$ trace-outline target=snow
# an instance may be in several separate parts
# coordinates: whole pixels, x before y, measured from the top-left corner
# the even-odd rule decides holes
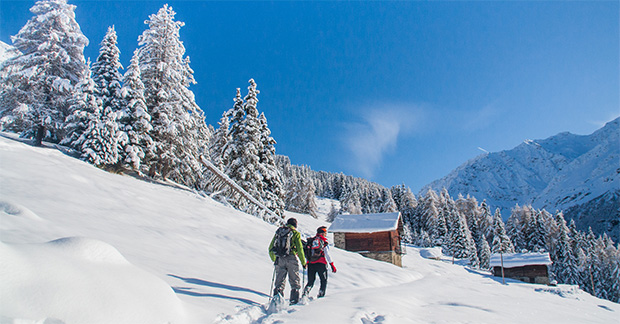
[[[400,212],[395,212],[393,213],[381,213],[373,214],[351,215],[338,215],[334,220],[328,230],[329,232],[352,233],[370,233],[394,230],[398,228],[398,223],[400,216]]]
[[[439,247],[435,247],[431,248],[426,248],[420,249],[420,256],[427,259],[440,260],[444,257],[443,256],[442,249]]]
[[[38,148],[25,144],[12,135],[0,138],[0,290],[0,323],[264,323],[315,323],[318,317],[325,323],[516,323],[531,322],[554,323],[616,323],[620,313],[620,305],[593,297],[572,286],[549,287],[508,280],[506,285],[489,273],[466,268],[460,260],[429,260],[422,257],[420,249],[409,245],[401,268],[335,248],[331,250],[338,272],[329,274],[327,296],[271,314],[265,312],[273,270],[266,250],[276,228],[258,218],[229,208],[185,187],[166,182],[147,181],[106,172],[63,154],[53,146]],[[287,217],[297,217],[302,235],[313,235],[317,227],[326,223],[308,215],[287,213]]]
[[[503,265],[504,268],[510,268],[526,266],[531,265],[551,265],[552,263],[549,253],[507,253],[502,255],[498,254],[492,254],[490,261],[490,267],[499,267]],[[501,262],[503,257],[503,263]]]
[[[12,46],[1,41],[0,42],[0,65],[5,61],[17,55],[18,53],[16,49]]]

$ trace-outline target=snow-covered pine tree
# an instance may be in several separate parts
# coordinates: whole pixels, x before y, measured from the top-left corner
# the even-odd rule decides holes
[[[135,51],[130,63],[123,77],[123,86],[121,90],[121,94],[127,111],[127,118],[120,119],[121,129],[127,136],[127,142],[121,155],[122,163],[129,166],[135,171],[146,173],[150,171],[144,166],[155,157],[155,149],[153,140],[150,134],[152,129],[151,118],[147,108],[144,96],[144,84],[142,83],[137,50]]]
[[[130,115],[128,111],[121,92],[121,81],[122,77],[120,70],[123,68],[120,62],[120,51],[117,46],[117,36],[114,27],[111,26],[102,40],[98,58],[91,66],[92,77],[98,89],[98,93],[101,99],[103,107],[103,114],[111,127],[115,129],[112,131],[116,137],[117,149],[119,156],[119,162],[123,162],[126,159],[125,148],[128,144],[128,137],[123,125],[119,125],[119,121],[123,121],[123,124],[129,123]]]
[[[491,249],[492,253],[514,253],[514,248],[511,241],[507,234],[501,217],[501,213],[499,208],[497,208],[493,219],[493,238],[492,245]]]
[[[18,33],[12,37],[13,45],[22,53],[6,61],[2,66],[3,70],[1,74],[0,87],[0,114],[3,129],[20,132],[23,137],[34,138],[37,146],[45,138],[54,141],[60,141],[64,136],[63,128],[65,119],[71,112],[70,108],[75,86],[81,82],[89,73],[83,52],[89,41],[81,31],[74,14],[75,6],[67,4],[67,0],[39,0],[30,10],[34,15]]]
[[[71,146],[80,152],[83,159],[88,162],[102,168],[110,167],[118,162],[117,137],[115,133],[116,127],[107,115],[103,114],[102,102],[98,95],[98,91],[92,78],[87,77],[79,86],[74,96],[71,115],[67,119],[68,136],[64,139],[62,143]]]
[[[386,213],[394,212],[398,211],[397,205],[396,204],[389,189],[385,188],[382,191],[382,196],[383,204],[380,208],[379,212]]]
[[[391,190],[398,209],[401,213],[404,225],[409,226],[411,231],[411,235],[413,235],[415,229],[419,229],[417,224],[420,222],[416,209],[418,205],[418,201],[415,196],[410,189],[403,184],[401,185],[392,187]]]
[[[490,268],[490,265],[491,251],[485,235],[483,233],[482,236],[480,240],[478,240],[477,245],[478,256],[480,263],[480,268],[486,270]]]
[[[210,159],[213,164],[221,170],[225,169],[224,168],[224,163],[227,159],[224,157],[224,153],[228,145],[231,140],[230,131],[230,117],[229,119],[230,110],[223,113],[218,124],[219,126],[217,130],[213,134],[209,149],[210,155]],[[238,98],[240,95],[238,92]]]
[[[334,202],[332,200],[330,207],[330,211],[328,212],[326,221],[331,223],[332,222],[333,222],[336,217],[339,213],[339,211],[336,207]]]
[[[559,213],[555,216],[558,227],[558,236],[554,252],[551,256],[553,263],[551,268],[553,276],[558,282],[565,283],[570,277],[569,256],[571,252],[571,243],[567,226],[562,213]]]
[[[476,248],[464,216],[459,213],[456,209],[453,209],[454,212],[450,213],[449,219],[451,219],[449,229],[450,227],[450,232],[448,236],[448,242],[447,247],[449,252],[456,258],[466,259],[470,260],[472,266],[477,267],[479,264],[479,260],[477,255]]]
[[[192,70],[189,65],[189,58],[185,56],[185,48],[179,37],[179,30],[185,23],[173,20],[176,13],[168,5],[164,5],[157,13],[150,16],[146,23],[149,27],[139,38],[138,55],[142,80],[145,87],[145,100],[153,127],[151,134],[155,144],[155,156],[149,163],[149,174],[154,177],[160,177],[190,186],[196,186],[203,174],[199,156],[205,153],[210,135],[208,128],[204,121],[204,114],[195,101],[194,93],[188,87],[195,82]]]
[[[544,221],[543,213],[548,213],[542,209],[541,211],[534,211],[534,214],[528,220],[529,235],[527,238],[527,242],[526,247],[529,251],[536,252],[542,252],[546,251],[547,247],[546,240],[548,230]]]
[[[493,216],[491,213],[490,208],[484,199],[480,206],[479,224],[481,232],[485,235],[486,238],[492,242],[493,232]]]
[[[282,177],[279,170],[276,165],[275,160],[275,146],[276,142],[271,135],[265,115],[261,113],[258,119],[261,145],[258,150],[260,166],[260,171],[262,175],[263,187],[262,198],[266,206],[279,216],[284,218],[284,187]],[[317,207],[314,199],[315,195],[315,187],[310,178],[309,180],[307,196],[308,206],[308,211],[312,216],[316,218]]]
[[[97,88],[92,78],[86,77],[75,87],[75,91],[70,105],[71,114],[66,118],[65,125],[65,129],[66,135],[60,143],[76,150],[81,153],[85,139],[84,135],[87,129],[91,128],[91,124],[97,124],[101,122],[102,116],[102,105],[100,97],[97,93]]]

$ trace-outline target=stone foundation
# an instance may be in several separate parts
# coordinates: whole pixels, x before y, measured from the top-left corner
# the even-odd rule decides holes
[[[360,254],[366,257],[385,262],[391,263],[400,267],[402,267],[402,256],[392,251],[389,251],[385,252],[360,252]]]

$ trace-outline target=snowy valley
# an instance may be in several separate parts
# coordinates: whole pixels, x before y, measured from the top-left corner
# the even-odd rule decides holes
[[[327,297],[274,314],[266,314],[262,305],[267,304],[273,267],[267,254],[267,246],[276,228],[254,216],[242,213],[186,188],[171,183],[153,182],[106,172],[65,154],[51,146],[39,148],[23,143],[13,135],[5,134],[0,139],[1,226],[0,309],[0,322],[5,323],[304,323],[314,322],[318,313],[329,323],[427,323],[497,322],[506,323],[540,322],[551,323],[612,323],[618,320],[619,304],[593,297],[574,286],[562,285],[555,287],[527,284],[509,280],[506,285],[486,272],[471,269],[460,262],[453,265],[450,260],[436,261],[422,258],[418,248],[410,246],[401,268],[334,248],[333,255],[339,271],[330,275]],[[319,225],[324,225],[324,208],[318,220],[307,215],[287,213],[298,218],[302,235],[309,236]]]

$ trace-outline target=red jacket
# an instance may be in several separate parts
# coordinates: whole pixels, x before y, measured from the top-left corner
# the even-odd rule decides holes
[[[331,255],[330,257],[329,250],[329,244],[326,238],[321,235],[317,234],[314,239],[315,240],[319,239],[322,241],[323,249],[323,256],[322,256],[317,260],[309,263],[313,263],[331,264],[332,262]]]

